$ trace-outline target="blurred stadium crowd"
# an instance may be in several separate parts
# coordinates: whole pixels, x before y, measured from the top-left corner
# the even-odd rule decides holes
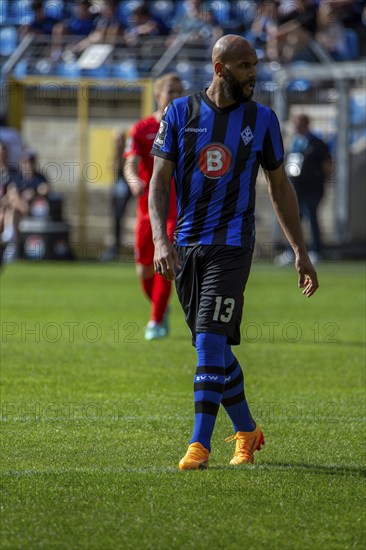
[[[89,45],[102,43],[130,47],[136,46],[147,37],[158,36],[165,37],[165,46],[169,47],[177,39],[183,37],[190,42],[206,42],[209,48],[221,34],[233,32],[247,37],[255,45],[259,59],[284,63],[295,61],[318,61],[316,52],[310,45],[314,39],[326,57],[338,61],[356,60],[364,54],[366,31],[365,0],[280,0],[276,1],[260,0],[154,0],[147,1],[113,0],[0,0],[0,46],[2,62],[11,55],[23,37],[30,33],[50,36],[50,58],[54,65],[58,62],[73,62]]]

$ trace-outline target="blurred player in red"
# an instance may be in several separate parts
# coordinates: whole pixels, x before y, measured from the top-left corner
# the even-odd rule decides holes
[[[183,86],[181,80],[177,75],[170,73],[156,79],[154,86],[154,93],[158,109],[151,115],[139,121],[131,128],[124,155],[126,159],[124,170],[124,175],[133,195],[138,199],[135,235],[135,256],[137,272],[144,292],[152,304],[150,318],[145,330],[145,340],[151,340],[164,337],[169,333],[168,320],[168,305],[172,283],[166,280],[160,275],[154,272],[153,260],[154,256],[154,248],[148,208],[148,202],[149,184],[153,170],[154,157],[150,154],[157,132],[164,138],[164,126],[160,124],[163,111],[172,100],[183,95]],[[177,215],[176,198],[173,179],[170,199],[170,204],[167,222],[167,233],[172,242],[175,228]]]

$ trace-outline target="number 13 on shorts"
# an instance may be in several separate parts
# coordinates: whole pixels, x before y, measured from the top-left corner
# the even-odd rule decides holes
[[[220,321],[224,323],[229,323],[233,314],[234,309],[235,305],[235,300],[232,298],[227,298],[223,299],[221,296],[217,296],[215,300],[216,301],[215,310],[213,316],[213,321]]]

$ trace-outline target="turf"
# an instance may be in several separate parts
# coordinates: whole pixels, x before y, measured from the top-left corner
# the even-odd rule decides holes
[[[255,262],[247,288],[242,345],[235,350],[245,372],[247,397],[266,438],[266,446],[256,456],[256,464],[236,469],[228,465],[234,448],[223,440],[233,432],[225,413],[218,414],[208,471],[179,472],[176,467],[188,444],[193,421],[192,390],[195,356],[177,299],[172,299],[171,336],[163,342],[144,342],[143,329],[148,313],[147,303],[140,292],[132,264],[15,264],[6,267],[1,276],[2,418],[1,549],[207,549],[215,547],[226,549],[349,549],[365,547],[364,432],[365,289],[364,266],[354,263],[328,263],[319,266],[321,288],[310,301],[297,288],[294,270]]]

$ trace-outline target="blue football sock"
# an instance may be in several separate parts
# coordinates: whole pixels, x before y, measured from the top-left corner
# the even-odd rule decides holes
[[[193,434],[190,443],[199,442],[210,451],[210,442],[214,427],[224,388],[225,378],[225,365],[224,352],[226,344],[226,336],[209,333],[198,333],[196,339],[196,347],[198,359],[197,367],[194,382],[194,392],[195,414]]]
[[[242,370],[235,356],[231,350],[231,346],[226,345],[225,350],[225,383],[223,396],[221,402],[230,418],[233,424],[235,432],[240,431],[245,432],[254,431],[256,424],[252,417],[245,397],[244,388],[244,378]]]

